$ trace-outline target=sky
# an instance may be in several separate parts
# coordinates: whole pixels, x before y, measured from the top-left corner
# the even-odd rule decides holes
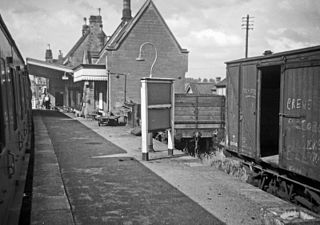
[[[274,53],[284,51],[320,45],[320,0],[314,0],[174,0],[153,0],[153,1],[181,46],[189,50],[189,65],[187,77],[200,78],[206,78],[225,77],[226,71],[225,62],[245,57],[245,31],[242,26],[242,18],[250,15],[254,29],[249,31],[249,57],[262,55],[265,50],[270,50]],[[49,43],[55,59],[60,49],[65,56],[81,36],[83,22],[83,18],[92,15],[98,15],[98,8],[101,8],[101,15],[103,19],[103,28],[106,35],[111,35],[120,22],[122,14],[123,0],[0,0],[0,12],[8,28],[23,56],[43,60]],[[131,0],[132,15],[134,16],[146,0]]]

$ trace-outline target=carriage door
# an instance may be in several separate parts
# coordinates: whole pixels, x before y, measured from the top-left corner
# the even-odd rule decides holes
[[[239,153],[246,156],[253,158],[257,157],[256,142],[256,115],[257,97],[256,99],[257,93],[257,71],[256,64],[250,64],[248,65],[242,65],[240,68],[240,100],[239,105],[240,103],[239,118],[239,134],[240,138],[239,143]]]

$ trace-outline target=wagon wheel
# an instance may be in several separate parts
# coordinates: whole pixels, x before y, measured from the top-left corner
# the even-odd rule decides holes
[[[284,180],[280,182],[279,187],[277,194],[279,196],[289,201],[292,197],[292,190],[293,186],[292,185],[288,185]]]

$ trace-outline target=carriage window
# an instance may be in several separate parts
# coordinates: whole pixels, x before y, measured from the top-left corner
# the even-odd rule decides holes
[[[15,72],[11,67],[9,77],[11,82],[11,86],[12,100],[13,101],[11,105],[13,112],[13,122],[14,130],[18,129],[17,128],[17,118],[16,103],[16,99],[15,84],[16,86],[14,77],[13,73]]]
[[[3,84],[5,73],[5,67],[4,63],[2,59],[0,59],[0,94],[1,94],[0,99],[0,154],[2,151],[3,146],[5,146],[5,132],[4,115],[3,98],[5,95],[4,96],[3,85],[5,84]]]
[[[24,94],[26,93],[23,93],[22,88],[22,74],[19,74],[17,81],[18,82],[17,86],[18,84],[18,88],[20,91],[19,90],[20,95],[19,98],[20,96],[19,101],[20,99],[19,103],[20,107],[19,111],[20,109],[20,116],[22,121],[24,113],[23,110],[23,102]]]
[[[24,97],[22,98],[23,110],[23,115],[25,115],[26,111],[26,101],[27,103],[26,98],[27,95],[26,90],[26,84],[27,86],[25,76],[23,76],[21,77],[22,85],[22,89],[21,87],[22,94]]]

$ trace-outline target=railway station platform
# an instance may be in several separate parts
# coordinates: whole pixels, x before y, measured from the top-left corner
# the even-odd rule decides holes
[[[292,205],[257,188],[240,181],[209,165],[202,164],[200,160],[186,155],[178,150],[174,151],[174,156],[167,156],[167,145],[154,141],[155,152],[150,154],[150,161],[141,161],[141,138],[130,134],[130,128],[123,126],[98,126],[97,121],[76,117],[72,114],[64,114],[59,112],[42,110],[34,112],[35,136],[35,159],[33,183],[33,195],[31,217],[31,225],[46,224],[84,225],[89,224],[119,224],[128,225],[169,224],[204,225],[208,224],[253,225],[262,225],[262,209],[292,207]]]

